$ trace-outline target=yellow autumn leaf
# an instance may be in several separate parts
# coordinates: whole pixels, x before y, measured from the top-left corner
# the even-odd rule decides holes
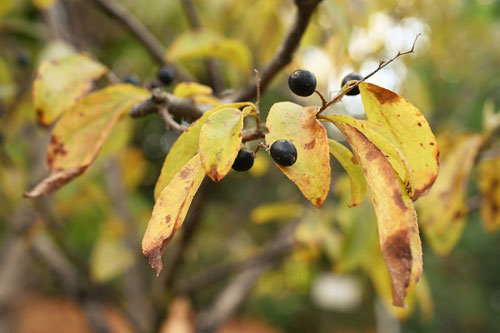
[[[225,108],[212,114],[201,128],[199,140],[200,158],[207,175],[216,182],[222,180],[230,170],[240,148],[242,140],[243,118],[243,112],[235,108]]]
[[[24,194],[29,197],[35,197],[51,193],[75,177],[85,172],[97,156],[110,132],[116,123],[127,114],[131,106],[147,98],[150,94],[147,90],[126,84],[111,86],[93,93],[77,101],[75,105],[63,115],[54,128],[47,152],[47,160],[50,170],[50,175],[45,178],[31,191]]]
[[[263,204],[259,206],[252,210],[250,214],[250,218],[253,223],[259,224],[263,224],[268,222],[277,220],[282,221],[286,221],[300,217],[302,214],[304,209],[302,205],[296,203],[284,202],[276,202],[270,203]]]
[[[482,195],[481,210],[482,223],[485,229],[490,232],[496,232],[500,227],[500,157],[481,160],[478,166],[478,171],[479,187]]]
[[[40,10],[45,10],[49,8],[54,5],[57,1],[58,0],[32,0],[34,6],[36,7]]]
[[[154,206],[152,215],[143,238],[142,245],[143,254],[158,275],[163,267],[162,257],[167,245],[181,226],[184,220],[190,205],[205,175],[201,162],[199,154],[196,154],[177,172],[169,183],[161,192]]]
[[[418,231],[417,218],[412,200],[402,186],[386,155],[360,131],[349,124],[338,122],[336,124],[345,136],[359,162],[365,177],[377,218],[380,242],[383,256],[391,277],[393,305],[400,307],[405,307],[405,296],[414,288],[422,272],[422,250]]]
[[[396,146],[405,157],[411,167],[415,188],[412,198],[415,200],[427,191],[435,181],[439,170],[439,162],[438,160],[439,152],[435,138],[426,119],[423,115],[414,105],[395,93],[391,91],[370,83],[362,82],[359,86],[364,108],[369,121],[379,124],[387,130],[382,133],[388,140]]]
[[[249,106],[255,109],[255,105],[250,102],[243,102],[239,103],[229,104],[219,106],[207,111],[197,120],[186,129],[177,139],[166,156],[160,175],[155,186],[154,195],[155,199],[158,199],[160,193],[168,184],[176,173],[195,155],[199,148],[199,142],[200,130],[208,118],[216,111],[226,108],[240,108]]]
[[[302,106],[289,102],[281,102],[273,105],[268,115],[266,123],[269,132],[265,137],[266,143],[271,146],[276,140],[287,139],[295,145],[297,152],[297,159],[294,165],[288,167],[278,166],[287,177],[295,183],[306,198],[317,207],[321,207],[330,189],[331,173],[329,158],[328,137],[325,129],[316,118],[318,107],[311,107],[303,108]]]
[[[251,72],[252,63],[251,52],[245,44],[237,40],[223,37],[209,32],[187,32],[177,37],[166,52],[166,56],[169,61],[181,61],[193,59],[213,58],[231,63],[238,67],[243,75],[247,75]]]
[[[336,141],[330,139],[328,140],[330,153],[336,158],[346,171],[349,177],[351,185],[351,201],[348,207],[352,207],[357,205],[363,200],[366,193],[366,182],[364,178],[363,172],[356,158],[350,150],[341,144]]]
[[[468,212],[465,200],[466,187],[469,179],[469,175],[474,164],[474,160],[483,141],[483,137],[478,134],[460,136],[456,139],[451,148],[447,148],[447,153],[442,156],[441,161],[441,169],[440,174],[429,194],[419,200],[417,206],[419,210],[420,224],[425,235],[432,249],[439,255],[446,255],[453,249],[458,242],[465,226],[466,218]]]
[[[329,116],[320,116],[319,119],[329,121],[333,123],[338,127],[345,124],[355,128],[359,131],[382,152],[398,175],[403,182],[408,193],[412,193],[414,189],[414,182],[410,166],[406,159],[393,143],[390,142],[375,129],[379,126],[368,121],[358,120],[348,116],[342,115],[331,115]]]
[[[39,122],[44,125],[49,125],[57,119],[64,112],[74,105],[76,101],[90,91],[93,81],[107,72],[107,68],[84,54],[75,54],[45,61],[39,67],[33,85],[33,94],[34,106],[37,113]]]
[[[194,82],[181,82],[174,87],[173,95],[180,97],[187,98],[192,97],[198,95],[212,95],[213,91],[211,87]]]

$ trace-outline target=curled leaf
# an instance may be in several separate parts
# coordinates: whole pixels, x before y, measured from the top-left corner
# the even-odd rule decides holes
[[[201,128],[199,141],[200,155],[201,161],[207,175],[214,181],[219,181],[223,179],[230,170],[233,163],[238,153],[242,140],[243,118],[243,113],[239,110],[235,108],[225,108],[212,114]]]
[[[152,215],[143,238],[142,245],[143,254],[158,275],[164,266],[161,257],[170,241],[181,226],[184,220],[190,205],[205,175],[201,162],[199,154],[196,154],[177,172],[169,183],[161,192],[154,206]]]
[[[385,130],[382,134],[392,143],[396,146],[405,157],[411,167],[415,189],[411,199],[415,200],[426,192],[436,180],[439,169],[439,162],[438,160],[439,152],[435,138],[426,119],[420,111],[412,104],[402,97],[391,91],[370,83],[362,82],[359,86],[362,99],[366,114],[369,121],[381,125]]]
[[[357,205],[363,200],[366,193],[366,182],[364,178],[363,172],[356,158],[350,150],[341,144],[336,141],[330,139],[328,140],[330,153],[335,157],[344,168],[349,176],[351,187],[351,201],[348,207],[352,207]]]
[[[268,115],[266,123],[269,133],[265,135],[266,143],[269,145],[280,139],[285,139],[291,141],[295,146],[297,150],[297,160],[292,166],[288,167],[278,166],[286,176],[296,184],[307,199],[317,207],[321,207],[330,189],[331,171],[329,160],[329,156],[328,139],[326,130],[319,122],[316,118],[317,108],[313,107],[304,108],[299,105],[288,102],[281,102],[273,105]]]
[[[39,122],[44,125],[49,125],[53,122],[64,112],[74,105],[75,102],[89,92],[92,87],[92,82],[107,72],[107,68],[84,54],[71,54],[71,55],[46,61],[41,64],[37,72],[33,85],[33,94],[34,106],[37,113]]]
[[[393,305],[400,307],[405,307],[404,298],[414,288],[422,272],[422,252],[418,229],[416,213],[411,199],[405,190],[384,153],[359,130],[350,124],[338,122],[337,125],[345,136],[359,162],[365,177],[377,218],[379,235],[383,256],[391,277]]]
[[[105,140],[116,123],[126,115],[131,106],[148,97],[149,91],[129,85],[120,84],[111,86],[91,94],[79,100],[69,111],[64,114],[53,130],[50,143],[47,152],[47,160],[50,170],[50,175],[40,182],[32,191],[25,193],[26,197],[36,197],[51,193],[75,177],[85,172],[97,156]]]

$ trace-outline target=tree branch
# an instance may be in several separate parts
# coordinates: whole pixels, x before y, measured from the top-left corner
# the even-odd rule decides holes
[[[282,69],[292,61],[293,55],[298,48],[301,40],[309,24],[311,17],[321,0],[295,0],[297,11],[294,22],[283,40],[281,45],[272,60],[259,71],[261,75],[261,88],[264,92],[272,80]],[[245,87],[235,94],[231,99],[233,101],[247,101],[256,97],[257,84],[254,79],[250,84]]]

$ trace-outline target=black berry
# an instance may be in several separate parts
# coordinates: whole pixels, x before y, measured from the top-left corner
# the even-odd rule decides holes
[[[137,75],[131,74],[125,78],[123,82],[126,83],[133,84],[131,85],[139,86],[140,84],[140,80]]]
[[[281,139],[283,140],[278,140],[273,143],[270,148],[270,152],[271,156],[276,163],[282,166],[289,166],[293,165],[296,161],[297,157],[297,151],[295,146],[290,141]]]
[[[167,86],[173,83],[175,75],[175,74],[172,68],[167,66],[164,66],[158,71],[157,76],[158,80],[162,82],[161,83]]]
[[[316,88],[317,84],[316,78],[314,74],[309,71],[299,69],[290,74],[288,80],[288,84],[291,91],[296,95],[305,97],[313,94]]]
[[[253,153],[249,151],[244,149],[240,149],[236,158],[232,166],[233,169],[237,171],[247,171],[253,166],[254,162],[254,158]]]
[[[363,77],[361,74],[357,73],[353,73],[349,74],[342,79],[341,88],[343,87],[350,81],[356,80],[357,81],[363,79]],[[356,87],[352,89],[348,92],[345,94],[352,96],[354,96],[360,94],[359,88],[357,85]]]

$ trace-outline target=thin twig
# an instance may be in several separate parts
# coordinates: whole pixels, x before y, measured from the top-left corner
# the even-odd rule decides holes
[[[294,22],[285,36],[277,52],[270,62],[261,69],[261,90],[265,91],[267,87],[275,76],[287,65],[292,61],[293,55],[298,48],[301,40],[309,24],[311,17],[321,0],[295,0],[297,11]],[[231,99],[233,101],[247,101],[256,97],[256,82],[254,79],[250,84],[238,91]]]
[[[319,90],[315,89],[315,93],[319,96],[322,102],[322,108],[326,108],[326,104],[328,103],[325,97],[324,96]]]
[[[176,122],[168,111],[167,106],[166,108],[165,106],[160,108],[159,113],[166,125],[167,129],[167,130],[172,129],[176,131],[181,133],[186,130],[186,127]]]
[[[321,107],[317,114],[319,114],[325,110],[330,106],[338,102],[351,90],[358,86],[362,82],[366,81],[369,78],[401,56],[409,54],[414,52],[414,50],[417,40],[421,34],[419,32],[415,38],[412,46],[410,50],[403,52],[399,51],[394,57],[387,61],[382,60],[379,64],[377,68],[367,75],[360,80],[354,83],[349,85],[343,89],[330,101],[325,105]]]
[[[255,140],[264,138],[265,136],[265,134],[261,132],[256,132],[243,136],[242,141],[244,143],[246,142]]]

